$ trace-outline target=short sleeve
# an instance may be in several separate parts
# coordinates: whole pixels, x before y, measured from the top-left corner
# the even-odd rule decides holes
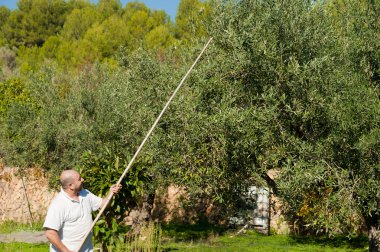
[[[46,228],[52,229],[57,231],[61,229],[63,224],[63,209],[58,207],[56,203],[56,198],[49,207],[48,210],[43,227]]]
[[[102,203],[102,201],[103,199],[95,195],[89,191],[88,190],[88,194],[87,196],[90,202],[91,207],[92,211],[95,211],[99,209]]]

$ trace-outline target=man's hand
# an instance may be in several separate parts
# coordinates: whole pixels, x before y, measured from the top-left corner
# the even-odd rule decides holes
[[[116,185],[112,185],[110,189],[110,190],[113,194],[117,194],[120,190],[122,188],[121,184],[114,184]]]
[[[105,196],[102,200],[102,203],[100,207],[101,208],[102,208],[106,205],[108,204],[108,198],[112,198],[111,195],[111,193],[115,195],[116,194],[119,192],[122,186],[119,184],[120,185],[114,184],[116,185],[112,185],[110,189],[110,192],[106,198]]]

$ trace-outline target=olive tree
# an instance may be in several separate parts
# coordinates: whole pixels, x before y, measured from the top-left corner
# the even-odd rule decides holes
[[[258,135],[267,137],[261,139],[245,137],[253,141],[249,157],[256,156],[257,171],[266,171],[273,168],[280,169],[280,176],[270,184],[283,199],[293,217],[298,219],[310,230],[332,234],[357,231],[363,222],[369,230],[375,231],[379,228],[378,208],[378,168],[379,96],[377,85],[377,54],[370,54],[379,44],[370,38],[378,37],[378,30],[370,27],[378,24],[376,10],[369,0],[367,11],[373,20],[357,16],[357,21],[348,19],[348,29],[337,30],[337,17],[332,14],[325,1],[266,1],[245,0],[241,1],[220,1],[219,17],[214,19],[213,31],[219,45],[229,54],[229,68],[225,68],[224,74],[229,80],[245,90],[245,100],[242,104],[242,111],[273,111],[260,122],[262,130]],[[350,14],[357,13],[357,5],[346,5]],[[378,251],[377,241],[370,246],[374,251]],[[378,240],[377,236],[371,232],[371,240]],[[253,122],[258,120],[252,116]],[[361,31],[355,35],[354,31]]]

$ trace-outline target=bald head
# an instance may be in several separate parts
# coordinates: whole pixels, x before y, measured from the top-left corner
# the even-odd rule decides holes
[[[60,182],[63,189],[66,189],[70,184],[74,182],[77,177],[80,176],[78,172],[74,170],[64,170],[61,174],[60,178]]]

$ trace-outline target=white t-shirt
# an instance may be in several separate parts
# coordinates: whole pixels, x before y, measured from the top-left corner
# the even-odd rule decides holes
[[[81,190],[79,194],[79,202],[71,198],[61,189],[60,193],[55,197],[49,207],[48,212],[43,227],[58,231],[59,236],[64,245],[70,250],[76,251],[80,245],[85,235],[91,227],[92,221],[92,212],[100,208],[102,202],[102,198],[96,196],[89,191],[84,189]],[[93,252],[92,239],[92,232],[87,238],[80,252]],[[58,250],[50,243],[50,252],[57,252]]]

